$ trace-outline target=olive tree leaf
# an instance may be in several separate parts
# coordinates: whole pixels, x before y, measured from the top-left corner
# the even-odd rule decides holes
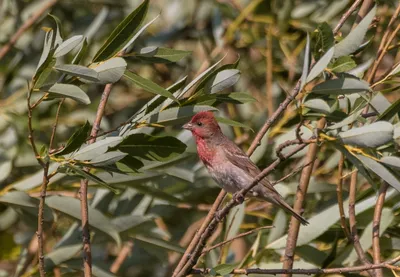
[[[395,156],[387,156],[380,159],[380,162],[396,170],[400,170],[400,158]]]
[[[303,67],[303,71],[300,79],[301,79],[300,89],[299,90],[301,91],[303,89],[307,82],[306,80],[308,75],[310,64],[311,57],[311,53],[310,38],[309,33],[307,33],[306,43],[304,56]]]
[[[356,67],[357,65],[353,59],[349,56],[342,56],[338,58],[337,58],[328,68],[332,71],[337,73],[346,72]]]
[[[359,128],[353,128],[347,131],[339,133],[340,138],[344,144],[355,145],[354,146],[375,148],[385,144],[393,140],[393,125],[388,122],[384,121],[380,121],[367,125],[365,125]]]
[[[107,137],[103,140],[99,140],[91,144],[81,147],[81,149],[72,155],[71,157],[72,159],[85,161],[86,160],[91,160],[108,151],[110,148],[115,146],[120,143],[123,139],[123,138],[119,136],[115,136],[113,137]]]
[[[398,99],[398,100],[389,106],[383,113],[379,115],[377,120],[391,120],[395,115],[400,113],[400,99]]]
[[[220,72],[219,72],[214,76],[205,84],[204,89],[207,93],[216,93],[222,91],[227,88],[232,87],[239,80],[241,72],[237,69],[228,69]]]
[[[154,46],[150,46],[140,49],[139,53],[135,55],[135,57],[145,61],[156,63],[163,63],[176,62],[186,57],[191,54],[191,51],[178,50],[174,49],[160,47]]]

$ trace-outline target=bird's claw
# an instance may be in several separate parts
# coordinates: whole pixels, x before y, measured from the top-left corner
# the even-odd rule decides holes
[[[237,192],[233,194],[233,198],[236,203],[238,204],[242,204],[244,201],[244,197],[242,193],[238,192]]]

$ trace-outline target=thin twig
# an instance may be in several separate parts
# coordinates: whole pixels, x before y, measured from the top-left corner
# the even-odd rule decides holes
[[[84,271],[85,277],[92,277],[92,259],[91,255],[90,234],[89,228],[88,207],[88,200],[87,196],[88,190],[88,179],[82,179],[79,194],[80,194],[81,212],[82,240],[83,238],[83,249]],[[90,135],[93,138],[89,140],[88,144],[93,144],[96,140],[96,135],[100,129],[100,125],[103,117],[106,105],[112,88],[112,84],[106,84],[97,110],[95,121],[94,121]],[[83,169],[88,172],[89,168]]]
[[[190,258],[183,268],[179,272],[176,276],[181,277],[186,276],[197,262],[198,259],[204,247],[207,240],[212,234],[214,230],[218,224],[229,212],[233,207],[239,204],[239,203],[236,199],[232,199],[224,208],[218,211],[217,216],[214,217],[205,230],[201,235],[200,239],[194,250],[191,254]],[[280,164],[282,160],[278,157],[277,159],[254,178],[253,182],[249,184],[238,192],[238,195],[245,195],[256,185],[270,173]],[[284,157],[285,159],[304,149],[308,145],[306,144],[299,145]]]
[[[382,38],[381,42],[379,46],[377,55],[371,70],[370,71],[367,78],[367,82],[370,83],[374,80],[377,70],[390,45],[391,42],[394,38],[399,30],[400,26],[400,23],[395,29],[389,37],[389,35],[393,25],[400,13],[400,4],[399,4],[396,9],[389,22],[385,32]]]
[[[32,149],[39,164],[43,167],[44,165],[44,163],[41,158],[38,151],[34,137],[33,133],[34,133],[32,125],[32,107],[30,104],[31,96],[32,92],[29,88],[27,100],[28,120],[28,138],[30,142],[31,146]]]
[[[129,240],[123,247],[121,251],[119,251],[118,255],[112,264],[110,268],[110,272],[116,274],[127,257],[131,254],[134,244],[132,240]]]
[[[242,269],[235,269],[230,272],[230,274],[244,275],[255,274],[275,275],[280,274],[300,274],[304,275],[325,274],[343,273],[358,272],[380,268],[386,268],[395,270],[400,272],[400,268],[392,265],[400,261],[400,256],[379,264],[372,264],[359,266],[349,267],[334,268],[322,269],[318,268],[308,269],[262,269],[258,268]],[[191,270],[190,274],[197,274],[206,275],[211,273],[211,269],[200,269],[196,268]]]
[[[312,143],[309,148],[306,157],[306,163],[310,163],[310,165],[303,168],[298,187],[296,193],[296,200],[293,208],[298,214],[302,214],[304,207],[304,203],[307,192],[310,179],[313,168],[314,163],[312,162],[315,160],[318,148],[318,143]],[[292,217],[291,218],[286,244],[283,265],[283,269],[292,269],[294,259],[295,249],[297,242],[298,235],[300,228],[300,222],[296,218]],[[317,128],[319,129],[323,129],[326,123],[325,118],[321,118],[318,123]],[[289,277],[292,275],[289,273],[284,276]]]
[[[304,168],[308,166],[315,161],[315,159],[313,160],[308,162],[301,166],[297,168],[296,168],[288,174],[277,180],[272,182],[272,185],[276,186],[275,185],[282,182],[296,174]]]
[[[346,218],[344,210],[343,197],[343,184],[344,178],[342,178],[343,174],[344,162],[344,156],[342,153],[338,164],[338,174],[336,191],[337,195],[339,209],[340,217],[340,223],[345,235],[349,241],[352,241],[348,227],[346,222]]]
[[[387,190],[389,186],[385,181],[381,186],[379,193],[378,200],[377,200],[374,212],[373,223],[373,231],[372,238],[373,246],[372,244],[373,250],[373,256],[374,264],[380,264],[381,262],[380,256],[381,254],[380,247],[380,243],[379,239],[380,235],[380,225],[382,212],[385,198]],[[383,273],[382,269],[376,269],[375,272],[377,277],[383,277]]]
[[[355,204],[356,200],[356,188],[358,171],[355,171],[351,176],[350,188],[349,193],[349,213],[350,233],[351,235],[354,248],[361,262],[365,265],[369,265],[371,264],[369,260],[368,260],[360,243],[358,234],[357,230],[356,221]],[[371,270],[368,270],[368,272],[371,277],[375,276],[375,272]]]
[[[264,229],[270,229],[274,227],[272,226],[261,226],[263,227],[256,228],[252,230],[242,233],[232,238],[219,243],[207,248],[202,251],[201,255],[203,255],[214,249],[222,246],[235,240],[249,235]]]
[[[336,26],[333,30],[333,34],[336,35],[339,31],[345,22],[363,1],[364,0],[356,0],[353,4],[343,15],[339,21]]]
[[[0,60],[4,57],[23,34],[23,33],[33,25],[47,10],[56,4],[58,0],[50,0],[32,15],[17,31],[11,38],[0,50]]]
[[[274,107],[273,86],[273,57],[272,53],[273,49],[272,42],[272,25],[270,24],[269,26],[265,28],[266,34],[266,97],[268,117],[272,116],[274,112]]]

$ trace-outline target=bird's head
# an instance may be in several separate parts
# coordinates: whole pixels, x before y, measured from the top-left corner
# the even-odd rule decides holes
[[[183,128],[191,131],[194,136],[202,138],[209,138],[216,134],[220,134],[220,128],[212,112],[210,111],[204,111],[198,113],[192,117],[191,121],[184,125],[183,124]]]

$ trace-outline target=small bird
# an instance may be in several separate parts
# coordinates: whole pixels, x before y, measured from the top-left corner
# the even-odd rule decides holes
[[[261,171],[238,146],[223,134],[212,112],[208,111],[204,111],[198,113],[192,117],[191,121],[184,125],[183,128],[191,131],[196,141],[198,154],[200,158],[208,170],[213,179],[227,192],[234,194],[249,185]],[[282,208],[292,215],[304,225],[308,225],[308,221],[294,211],[292,207],[286,203],[282,197],[266,179],[263,179],[255,186],[250,191],[246,196],[252,196],[272,203]]]

